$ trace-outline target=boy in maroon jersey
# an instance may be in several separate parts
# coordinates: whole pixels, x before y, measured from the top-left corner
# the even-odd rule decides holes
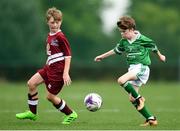
[[[62,120],[62,124],[69,124],[77,118],[77,113],[68,107],[64,100],[60,99],[57,95],[61,90],[63,86],[64,85],[69,86],[71,83],[71,79],[69,75],[70,66],[71,58],[71,51],[69,43],[67,39],[60,29],[62,22],[62,12],[54,7],[47,10],[46,17],[47,23],[49,27],[50,31],[47,38],[46,50],[47,54],[47,58],[46,65],[31,77],[29,81],[27,83],[29,91],[28,94],[28,99],[29,111],[28,111],[21,113],[16,114],[16,118],[21,119],[25,119],[36,120],[37,118],[38,93],[37,88],[39,84],[45,83],[47,91],[47,98],[53,105],[53,106],[66,115],[63,121]]]

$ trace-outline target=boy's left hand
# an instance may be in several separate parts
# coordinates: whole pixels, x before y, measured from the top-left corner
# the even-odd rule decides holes
[[[161,54],[160,56],[159,54],[159,59],[164,62],[166,61],[166,57],[165,56]]]
[[[69,86],[71,83],[72,82],[70,77],[69,74],[63,74],[64,85],[67,86]]]

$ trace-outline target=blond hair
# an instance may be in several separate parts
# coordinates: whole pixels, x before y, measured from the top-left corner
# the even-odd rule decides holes
[[[49,8],[46,13],[46,19],[48,22],[50,18],[53,17],[55,21],[62,21],[62,12],[56,8],[54,7],[50,8]]]

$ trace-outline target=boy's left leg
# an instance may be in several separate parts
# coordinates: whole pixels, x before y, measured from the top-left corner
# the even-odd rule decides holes
[[[76,112],[70,109],[64,100],[60,99],[60,100],[59,104],[53,104],[56,109],[57,109],[66,115],[64,118],[64,121],[63,119],[62,124],[69,124],[76,119],[77,119],[78,116]]]
[[[140,111],[139,109],[139,113],[144,116],[146,120],[145,123],[144,123],[139,126],[148,126],[148,125],[152,126],[156,126],[158,123],[156,117],[151,114],[146,107],[145,105]],[[137,110],[137,102],[135,101],[131,103],[136,107]]]
[[[145,105],[144,106],[143,108],[139,110],[137,109],[138,105],[138,102],[133,98],[131,94],[130,93],[130,98],[129,98],[131,102],[134,106],[139,112],[140,114],[144,116],[146,120],[145,123],[140,125],[141,126],[146,126],[150,125],[153,126],[157,125],[157,122],[156,117],[155,117],[150,113]],[[134,86],[134,88],[138,93],[139,87],[135,86]]]
[[[137,110],[141,110],[144,106],[145,99],[143,99],[145,98],[141,96],[138,92],[139,91],[136,91],[132,85],[133,84],[131,84],[128,82],[127,82],[123,85],[122,85],[127,92],[132,95],[132,96],[135,100],[137,105],[136,104],[137,108],[136,106]]]
[[[140,110],[144,107],[144,103],[145,99],[138,93],[139,92],[135,90],[133,86],[129,81],[132,80],[136,80],[137,78],[136,73],[132,71],[130,71],[126,73],[122,76],[118,78],[118,83],[124,88],[127,93],[132,95],[134,99],[135,98],[137,102],[137,109]]]
[[[158,121],[157,121],[156,117],[152,117],[154,118],[148,119],[142,124],[139,126],[150,126],[148,125],[153,126],[157,126],[158,125]]]
[[[69,124],[75,120],[75,118],[76,120],[78,116],[77,113],[70,108],[69,107],[64,100],[61,99],[55,95],[52,94],[48,92],[47,99],[52,103],[54,107],[66,115],[64,118],[64,121],[63,119],[62,124]]]

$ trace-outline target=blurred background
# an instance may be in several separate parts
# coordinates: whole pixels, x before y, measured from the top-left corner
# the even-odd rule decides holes
[[[0,99],[1,103],[0,110],[0,130],[16,130],[36,130],[40,129],[69,130],[75,129],[76,130],[98,129],[103,130],[121,129],[130,130],[165,130],[180,129],[180,107],[178,103],[180,103],[180,37],[180,0],[0,0],[0,93],[1,91]],[[47,35],[49,31],[45,18],[46,10],[54,6],[61,10],[64,15],[63,17],[62,30],[70,42],[72,51],[71,76],[73,83],[70,88],[63,88],[63,93],[59,94],[62,99],[65,99],[68,104],[76,110],[80,117],[76,122],[68,126],[64,126],[59,124],[63,116],[60,112],[57,116],[57,112],[46,99],[46,92],[43,84],[38,88],[40,104],[38,106],[38,114],[40,119],[36,122],[24,121],[20,121],[15,118],[15,114],[27,109],[27,87],[25,83],[34,73],[46,63],[46,52],[45,48]],[[114,48],[121,38],[120,34],[116,26],[117,19],[124,15],[129,15],[135,18],[138,30],[143,34],[149,37],[155,41],[161,53],[166,55],[167,59],[166,63],[160,62],[156,55],[151,52],[152,65],[150,66],[151,72],[150,79],[146,87],[152,87],[141,90],[141,94],[146,97],[146,104],[149,110],[153,112],[158,119],[159,125],[153,128],[144,128],[137,126],[144,121],[134,109],[133,113],[131,104],[128,102],[127,95],[122,89],[118,88],[117,78],[126,72],[128,67],[124,56],[115,55],[106,59],[99,63],[94,62],[94,58],[99,55]],[[91,113],[87,111],[83,103],[84,97],[91,92],[95,92],[101,95],[103,99],[103,108],[96,113]]]
[[[47,9],[54,6],[61,10],[64,14],[63,19],[62,30],[67,37],[71,45],[73,55],[71,69],[71,75],[73,80],[84,79],[90,80],[105,79],[113,80],[127,71],[127,67],[126,62],[123,56],[119,56],[117,55],[104,60],[99,63],[94,63],[94,57],[115,47],[120,38],[120,34],[116,27],[116,23],[119,17],[125,15],[129,15],[136,19],[137,29],[143,34],[149,37],[155,41],[160,51],[167,56],[167,61],[165,64],[159,61],[157,57],[153,53],[151,54],[152,62],[150,80],[180,81],[180,23],[179,25],[180,17],[180,7],[179,9],[180,1],[178,0],[101,0],[30,0],[26,1],[22,0],[0,0],[0,47],[0,81],[21,81],[26,80],[45,64],[46,58],[45,47],[46,37],[49,30],[45,20],[45,14]]]

